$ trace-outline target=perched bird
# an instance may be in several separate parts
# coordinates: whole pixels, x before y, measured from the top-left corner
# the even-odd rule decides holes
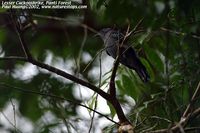
[[[137,55],[135,51],[131,46],[127,45],[127,43],[124,43],[122,46],[120,50],[122,54],[122,55],[119,56],[119,62],[124,65],[131,69],[135,70],[136,72],[139,76],[143,82],[147,82],[149,79],[150,78],[148,73],[145,67],[140,60]],[[121,43],[124,38],[124,34],[122,34],[119,30],[115,30],[111,28],[105,28],[101,30],[100,31],[98,34],[101,38],[103,41],[105,45],[107,54],[115,59],[117,56],[118,52],[118,47]]]

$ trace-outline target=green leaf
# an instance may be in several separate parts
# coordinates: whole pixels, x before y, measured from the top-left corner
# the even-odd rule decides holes
[[[130,95],[131,96],[133,96],[133,93],[132,88],[134,90],[135,87],[133,85],[133,81],[131,81],[131,79],[126,75],[122,75],[122,79],[124,90],[126,90],[126,93]]]
[[[95,105],[96,101],[97,100],[95,94],[89,102],[88,101],[89,108],[93,109]],[[89,113],[90,112],[92,111],[88,109]]]
[[[149,73],[150,79],[151,82],[155,81],[155,75],[150,65],[147,61],[146,59],[142,58],[140,58],[141,62],[145,65],[146,68],[148,73]]]
[[[111,113],[111,117],[114,118],[115,114],[116,114],[115,109],[108,101],[107,104],[109,107]]]
[[[99,0],[97,3],[96,8],[98,9],[104,4],[105,0]]]
[[[164,65],[159,55],[158,56],[158,52],[154,49],[153,49],[147,45],[144,45],[145,52],[149,61],[153,64],[154,67],[161,72],[164,72]]]
[[[141,94],[141,92],[139,88],[141,87],[137,86],[137,82],[135,82],[136,80],[135,76],[129,77],[126,75],[122,75],[122,82],[123,88],[126,94],[130,96],[134,99],[138,99]],[[135,78],[132,78],[133,77]]]
[[[126,92],[122,84],[121,80],[117,80],[116,83],[118,90],[119,88],[120,94],[124,95],[122,94],[126,94]]]
[[[23,94],[22,100],[21,98],[19,109],[22,114],[23,115],[32,120],[33,121],[37,121],[42,115],[42,110],[40,109],[38,104],[39,104],[38,96],[34,95],[26,94],[24,96]]]

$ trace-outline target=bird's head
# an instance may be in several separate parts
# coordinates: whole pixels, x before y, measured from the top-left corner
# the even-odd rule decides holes
[[[108,32],[112,30],[112,28],[105,28],[101,29],[97,34],[96,32],[95,36],[99,36],[103,39]]]
[[[100,36],[102,40],[104,40],[108,37],[105,37],[109,35],[107,35],[111,30],[112,32],[112,28],[104,28],[100,30],[95,36]]]
[[[103,29],[99,31],[99,35],[105,37],[105,36],[108,32],[112,31],[112,28],[103,28]]]

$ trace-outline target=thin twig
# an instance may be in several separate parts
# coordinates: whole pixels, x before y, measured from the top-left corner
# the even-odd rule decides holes
[[[30,52],[31,51],[29,51],[23,36],[23,32],[20,28],[20,23],[17,23],[16,19],[15,18],[14,14],[11,10],[11,15],[12,21],[15,29],[15,33],[16,32],[20,42],[21,46],[26,57],[27,58],[30,60],[32,60],[32,56]]]
[[[78,68],[78,72],[80,72],[80,63],[81,57],[83,50],[83,48],[86,42],[87,36],[88,36],[86,27],[84,27],[84,35],[83,40],[82,40],[80,49],[78,54],[77,61]]]
[[[101,58],[102,52],[100,52],[99,59],[100,68],[98,69],[100,69],[99,82],[99,89],[101,87],[101,83],[102,71]],[[90,126],[89,131],[88,133],[90,133],[92,129],[93,124],[95,115],[95,112],[93,112],[93,113]],[[95,103],[94,110],[96,110],[98,102],[97,101],[98,97],[98,93],[95,99]]]
[[[106,48],[102,48],[104,49],[99,50],[93,58],[86,66],[83,70],[83,72],[85,72],[89,66],[93,63],[98,55],[102,53],[102,51],[106,50]]]
[[[176,31],[163,27],[161,27],[160,30],[167,32],[172,33],[176,35],[183,36],[188,35],[196,39],[200,39],[200,36],[187,34],[187,33]]]
[[[184,113],[183,114],[183,115],[178,123],[169,129],[162,129],[154,131],[149,132],[152,133],[167,133],[170,129],[173,132],[175,132],[179,130],[180,130],[180,126],[183,127],[184,127],[189,123],[187,122],[199,116],[200,114],[200,107],[196,109],[192,112],[191,109],[192,106],[196,100],[197,96],[198,97],[200,93],[200,82],[199,82],[197,87],[193,95],[190,103],[187,107]]]
[[[65,73],[66,78],[76,82],[91,89],[94,91],[95,89],[96,91],[94,92],[100,93],[100,94],[103,98],[108,99],[109,95],[95,86],[91,84],[90,83],[77,78],[67,73]],[[54,72],[59,75],[58,73],[61,72],[60,74],[64,72],[59,71],[59,69],[57,69],[45,64],[43,64],[40,62],[33,59],[33,60],[32,62],[32,57],[30,61],[29,59],[29,62],[35,65],[39,65],[39,66],[48,70],[50,70],[50,71],[54,69],[55,70]],[[23,48],[24,48],[24,52],[28,55],[28,57],[30,56],[31,57],[30,53],[25,42],[23,38],[23,36],[21,32],[20,33],[18,28],[17,30],[19,31],[17,31],[19,39],[23,41],[20,41]],[[52,19],[62,21],[66,21],[66,19],[64,19],[56,17],[49,16],[37,15],[34,14],[33,16],[37,16],[38,17]],[[92,31],[97,33],[98,32],[84,24],[80,25],[85,28],[83,29],[86,29],[86,28]],[[87,34],[87,30],[86,30],[85,34],[82,44],[83,46],[86,40]],[[46,65],[46,68],[45,67]]]
[[[190,117],[185,117],[187,118],[180,120],[182,121],[178,121],[180,122],[178,123],[174,126],[169,129],[163,129],[147,132],[150,133],[168,133],[170,131],[173,133],[178,132],[176,131],[180,130],[180,124],[183,128],[188,122],[189,121],[199,116],[200,114],[200,107],[198,108],[194,111],[194,112],[190,114]],[[186,130],[185,128],[184,130]]]
[[[195,130],[198,130],[199,132],[200,128],[200,127],[192,127],[190,128],[185,128],[186,133],[187,132]]]
[[[13,108],[13,113],[14,123],[15,131],[13,132],[17,133],[17,129],[16,126],[17,128],[16,121],[16,109],[14,104],[11,98],[10,100],[11,104]]]
[[[96,113],[104,117],[114,123],[118,125],[120,124],[116,122],[109,118],[108,116],[104,115],[101,113],[88,107],[85,105],[79,103],[73,100],[67,99],[63,97],[58,96],[56,95],[43,93],[30,90],[26,90],[15,86],[12,86],[8,84],[0,82],[0,86],[1,85],[5,87],[12,88],[18,91],[29,94],[34,94],[48,97],[55,98],[61,100],[67,101],[71,103],[75,104],[88,109],[95,112]]]
[[[142,30],[138,31],[138,29],[141,25],[144,19],[144,16],[143,18],[139,20],[139,21],[133,29],[134,30],[131,30],[127,35],[126,33],[126,38],[130,36],[132,34],[140,33],[142,31],[143,32],[145,30]]]
[[[30,53],[26,43],[24,40],[24,36],[23,36],[22,32],[18,31],[19,30],[21,29],[16,28],[18,36],[20,40],[21,45],[23,48],[26,55],[28,59],[28,62],[32,64],[47,70],[51,72],[55,73],[59,75],[75,82],[87,87],[101,95],[101,96],[107,100],[109,100],[110,99],[109,94],[106,93],[97,87],[88,82],[85,81],[70,74],[54,67],[38,61],[34,59]]]
[[[64,18],[57,17],[55,16],[49,16],[45,15],[33,14],[32,16],[39,18],[52,20],[61,21],[68,22],[71,20]],[[91,27],[87,26],[89,25],[83,24],[81,22],[80,27],[86,28],[91,31],[95,33],[98,33],[98,31],[97,31]],[[73,20],[72,22],[74,22]]]
[[[11,60],[20,61],[28,62],[28,59],[24,57],[10,56],[6,57],[0,57],[0,62],[2,60],[6,60],[4,61],[9,60],[7,61]]]
[[[85,81],[72,75],[65,72],[61,70],[49,65],[35,60],[36,59],[29,60],[23,57],[1,57],[0,60],[12,60],[21,61],[28,62],[32,64],[37,66],[38,67],[45,69],[56,74],[72,81],[74,81],[74,82],[89,88],[90,89],[94,91],[100,95],[105,99],[109,101],[110,99],[110,98],[109,94],[108,94],[102,90],[88,82]]]
[[[72,81],[74,81],[74,82],[84,86],[92,90],[101,96],[113,105],[117,113],[119,119],[122,125],[123,124],[127,123],[130,124],[130,123],[126,117],[125,116],[122,109],[120,104],[116,97],[111,97],[113,96],[105,92],[99,88],[92,84],[79,78],[75,77],[75,76],[61,70],[47,64],[41,62],[34,59],[31,54],[24,39],[24,37],[23,33],[20,28],[17,28],[17,24],[14,23],[16,27],[17,33],[22,47],[26,56],[27,60],[26,62],[28,62],[39,67],[47,70]],[[126,36],[124,39],[125,40]],[[15,20],[14,18],[13,20]],[[123,45],[123,42],[122,43]]]
[[[16,132],[22,133],[24,132],[20,131],[21,130],[17,128],[9,119],[4,113],[4,112],[1,111],[1,113],[8,122],[10,125],[11,123],[11,127],[12,125],[15,129],[16,130],[18,131]]]
[[[199,97],[200,93],[200,80],[198,84],[198,85],[191,99],[191,100],[186,109],[182,116],[182,118],[188,117],[188,113],[189,114],[191,110],[193,105],[194,105],[195,102],[197,97]]]

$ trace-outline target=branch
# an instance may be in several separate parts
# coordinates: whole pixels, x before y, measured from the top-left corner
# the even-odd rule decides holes
[[[200,80],[198,84],[198,85],[192,97],[190,102],[187,107],[184,113],[183,114],[182,118],[188,117],[188,115],[192,108],[192,104],[193,106],[196,100],[198,96],[199,98],[200,92]]]
[[[194,112],[190,114],[190,117],[188,117],[179,121],[180,122],[176,124],[176,125],[169,129],[164,129],[148,132],[151,133],[166,133],[170,132],[175,133],[181,129],[179,128],[183,128],[188,122],[189,121],[195,118],[200,115],[200,107],[198,108],[194,111]]]
[[[45,19],[57,21],[69,22],[74,23],[74,21],[69,19],[57,17],[56,16],[52,16],[44,15],[36,14],[31,15],[37,18],[40,18]],[[97,31],[91,27],[88,26],[88,25],[80,23],[80,25],[79,26],[87,29],[95,33],[98,33],[98,31]]]
[[[121,124],[122,122],[122,126],[125,125],[132,125],[128,120],[125,115],[119,102],[116,97],[116,93],[115,80],[116,75],[119,64],[119,60],[121,55],[123,54],[121,50],[125,40],[133,33],[136,31],[137,31],[138,28],[141,24],[143,20],[142,18],[137,24],[132,31],[131,30],[129,33],[130,25],[128,25],[125,36],[124,37],[122,41],[118,46],[117,52],[117,56],[114,63],[112,72],[110,80],[110,85],[109,89],[110,91],[110,95],[112,99],[111,101],[110,101],[116,110],[116,112],[120,121]]]
[[[40,62],[34,59],[30,60],[25,58],[26,57],[18,57],[12,56],[14,57],[10,56],[12,57],[1,57],[0,60],[16,60],[21,61],[28,62],[32,64],[37,66],[38,67],[45,69],[58,75],[75,82],[76,83],[77,83],[86,87],[94,91],[100,95],[105,99],[109,101],[110,97],[109,94],[106,93],[97,87],[93,85],[90,83],[78,78],[63,71],[47,64]]]
[[[55,73],[72,81],[74,81],[74,82],[89,88],[90,89],[94,91],[100,95],[104,98],[109,101],[109,94],[106,93],[97,87],[91,84],[90,83],[76,77],[72,75],[68,74],[68,73],[54,67],[41,62],[34,59],[31,54],[28,48],[24,38],[23,33],[17,26],[17,24],[13,22],[15,25],[16,32],[19,38],[20,42],[21,45],[26,56],[26,58],[24,57],[14,57],[16,56],[10,57],[4,57],[0,58],[0,60],[17,60],[21,61],[28,62],[39,67],[47,70],[51,72]],[[12,17],[14,20],[13,14]]]
[[[117,115],[120,121],[121,124],[122,122],[122,125],[127,125],[127,124],[131,125],[131,124],[126,117],[119,102],[116,97],[116,93],[115,80],[117,70],[119,65],[119,61],[121,54],[121,48],[126,38],[126,35],[123,39],[122,43],[118,46],[117,52],[117,56],[113,65],[113,68],[110,80],[110,85],[109,89],[110,91],[110,95],[112,100],[110,101],[116,110]],[[128,34],[129,28],[129,27],[128,25],[127,32]]]
[[[76,77],[65,72],[61,70],[46,64],[38,61],[33,58],[28,48],[24,38],[23,33],[17,26],[16,23],[14,23],[16,28],[16,32],[19,38],[20,42],[21,45],[26,56],[27,60],[26,61],[23,57],[23,59],[21,59],[21,61],[25,61],[42,68],[54,73],[55,73],[63,77],[65,77],[65,78],[75,82],[86,87],[87,87],[101,95],[102,97],[108,100],[109,99],[109,95],[97,87],[91,84],[90,83]]]
[[[139,21],[133,29],[134,30],[131,30],[127,35],[126,33],[126,38],[130,36],[132,33],[134,35],[141,32],[142,31],[143,32],[145,30],[141,30],[137,31],[138,29],[141,25],[144,19],[144,16],[143,18],[139,20]]]
[[[163,129],[149,132],[152,133],[166,133],[170,131],[172,132],[176,132],[181,129],[180,128],[180,127],[183,128],[189,123],[187,122],[195,118],[200,115],[200,107],[194,110],[192,113],[191,109],[193,104],[194,106],[195,100],[196,102],[198,95],[199,97],[200,91],[200,82],[199,82],[197,87],[193,95],[190,103],[187,107],[180,120],[177,124],[169,129]]]
[[[176,35],[181,36],[187,35],[187,33],[176,31],[163,27],[161,27],[160,30],[167,32],[172,33]],[[194,35],[189,35],[192,37],[196,39],[200,39],[200,36]]]
[[[115,100],[113,103],[112,97],[108,94],[99,88],[95,86],[90,83],[85,81],[70,74],[54,67],[36,60],[33,58],[30,52],[24,39],[23,31],[22,33],[19,28],[18,29],[16,23],[14,23],[16,26],[16,32],[18,35],[20,42],[21,45],[26,56],[26,58],[11,57],[13,58],[7,57],[1,59],[3,60],[16,59],[22,61],[28,62],[39,67],[47,70],[72,81],[74,81],[74,82],[84,86],[96,92],[97,93],[112,104],[115,108],[119,118],[120,122],[123,122],[128,121],[124,115],[122,108],[119,112],[117,107],[121,107],[119,103],[119,101]]]
[[[18,28],[16,23],[14,23],[16,28],[16,32],[19,38],[20,42],[21,45],[26,56],[26,58],[24,57],[6,57],[0,58],[0,60],[17,60],[21,61],[28,62],[39,67],[47,70],[54,73],[59,75],[74,82],[89,88],[97,93],[101,96],[108,101],[111,101],[110,95],[106,93],[99,88],[95,86],[90,83],[76,77],[68,73],[54,67],[41,62],[34,59],[31,54],[24,39],[24,36],[22,31]]]
[[[110,81],[110,90],[109,88],[111,96],[116,97],[116,92],[115,83],[115,79],[117,71],[119,64],[119,60],[121,56],[122,51],[121,50],[124,43],[124,42],[128,36],[129,28],[130,30],[130,26],[129,24],[125,35],[123,39],[123,40],[119,46],[118,44],[117,52],[117,56],[113,65],[113,68]]]
[[[28,49],[28,48],[23,36],[23,32],[18,30],[16,30],[16,32],[20,41],[21,47],[22,47],[26,57],[28,60],[32,60],[33,58],[29,50]]]
[[[1,85],[8,88],[12,88],[16,90],[21,92],[30,94],[34,94],[38,95],[43,96],[54,98],[61,100],[67,101],[74,104],[81,106],[94,112],[104,117],[110,121],[118,125],[120,124],[116,122],[111,119],[107,116],[93,109],[88,107],[85,105],[79,103],[73,100],[67,99],[66,98],[55,95],[43,93],[30,90],[26,90],[21,88],[12,86],[5,83],[0,82],[0,86]]]
[[[11,16],[15,31],[20,41],[21,46],[26,57],[27,58],[30,60],[32,59],[32,56],[29,50],[28,51],[28,46],[27,46],[23,36],[23,31],[20,26],[22,26],[19,24],[21,23],[17,21],[14,15],[16,14],[11,10]]]
[[[3,111],[0,111],[3,116],[8,122],[15,130],[15,131],[19,133],[23,133],[21,130],[16,127],[16,125],[11,122],[10,117],[10,116],[7,117],[4,113]]]
[[[20,28],[18,28],[16,23],[14,23],[16,28],[16,32],[19,38],[21,46],[22,47],[24,52],[26,56],[25,58],[11,58],[7,57],[3,58],[6,60],[11,59],[16,59],[22,61],[28,62],[39,67],[47,70],[72,81],[79,84],[84,86],[94,91],[104,98],[105,99],[112,104],[115,109],[118,116],[119,120],[121,124],[122,125],[127,124],[127,123],[131,125],[130,123],[125,116],[122,109],[120,104],[116,97],[115,88],[113,90],[115,91],[113,91],[115,95],[112,96],[113,93],[109,94],[105,92],[99,88],[92,84],[79,78],[72,75],[68,73],[54,67],[39,61],[33,58],[28,48],[24,38],[24,35],[23,30],[22,32]],[[115,65],[115,66],[112,78],[114,84],[114,81],[118,65]],[[126,39],[127,35],[126,35],[121,45],[122,46],[125,39]],[[116,62],[118,62],[118,63],[115,64],[119,64],[119,58],[119,56]],[[127,34],[129,29],[128,27]]]
[[[6,60],[4,61],[9,60],[7,61],[12,60],[19,61],[28,62],[28,59],[24,57],[12,56],[8,56],[10,57],[0,57],[0,62],[2,60]]]

